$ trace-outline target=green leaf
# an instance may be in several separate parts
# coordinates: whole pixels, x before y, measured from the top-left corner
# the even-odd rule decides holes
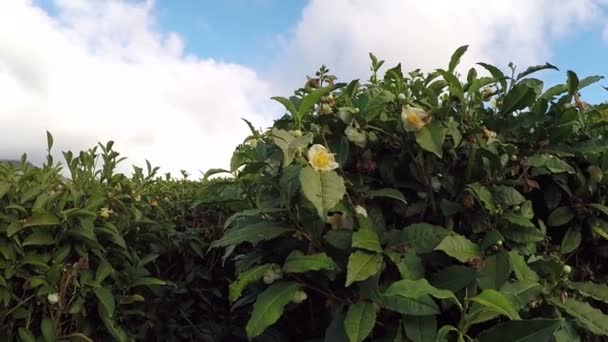
[[[574,282],[570,283],[566,283],[569,287],[578,291],[585,296],[590,297],[596,300],[608,303],[608,287],[604,284],[598,284],[591,282]]]
[[[437,157],[442,158],[442,148],[445,138],[445,129],[439,121],[433,121],[416,132],[416,141],[421,148],[427,151],[434,153]]]
[[[414,298],[410,298],[396,295],[394,296],[382,296],[382,307],[405,315],[423,316],[439,314],[440,312],[439,308],[431,296],[425,295]]]
[[[558,226],[562,226],[570,222],[575,216],[575,215],[571,208],[566,206],[561,206],[552,211],[547,220],[547,225],[554,227]]]
[[[476,64],[480,65],[490,72],[490,74],[494,77],[496,81],[500,82],[502,89],[506,89],[507,88],[507,84],[506,79],[504,74],[501,70],[494,66],[486,63],[478,63]]]
[[[568,298],[563,303],[559,300],[555,299],[550,300],[552,304],[576,319],[579,324],[594,334],[599,335],[608,336],[608,316],[601,311],[591,306],[587,303]]]
[[[595,203],[589,203],[591,204],[587,204],[587,206],[591,207],[602,213],[606,215],[608,215],[608,207],[601,204]]]
[[[452,265],[454,266],[447,267],[436,273],[431,278],[431,282],[436,288],[445,289],[455,292],[459,291],[464,288],[476,279],[478,272],[472,268],[460,265]]]
[[[579,90],[584,88],[601,80],[604,78],[603,76],[595,75],[591,76],[590,76],[583,78],[585,79],[580,80],[578,88]]]
[[[533,228],[535,228],[534,224],[528,219],[520,215],[513,213],[505,213],[500,216],[500,217],[515,225],[522,227]]]
[[[559,319],[530,319],[528,320],[518,320],[505,322],[494,326],[489,329],[484,331],[477,336],[478,342],[549,342],[553,333],[559,328],[563,320]]]
[[[560,248],[560,252],[563,254],[567,254],[572,252],[576,250],[579,246],[582,240],[582,236],[580,228],[575,227],[570,227],[566,232],[562,240]]]
[[[258,296],[253,306],[253,310],[250,318],[246,325],[246,332],[249,339],[256,337],[266,330],[266,328],[272,325],[282,316],[285,306],[291,302],[296,292],[301,291],[301,285],[294,282],[277,282],[270,286]]]
[[[512,319],[519,319],[519,316],[517,312],[516,308],[512,307],[511,303],[509,301],[504,295],[497,291],[492,289],[487,289],[474,297],[469,299],[480,304],[498,313],[506,316]]]
[[[575,170],[566,162],[552,155],[546,154],[536,154],[527,158],[528,166],[535,167],[544,168],[552,173],[561,173],[565,172],[571,174],[575,174]]]
[[[526,76],[539,71],[548,69],[559,70],[557,67],[549,63],[545,63],[547,64],[541,65],[531,66],[521,73],[520,72],[515,79],[519,80]]]
[[[496,209],[493,199],[492,193],[484,186],[479,183],[475,183],[467,185],[467,190],[471,191],[475,196],[483,205],[491,213],[495,213]]]
[[[60,223],[59,219],[53,214],[48,212],[34,212],[32,216],[27,221],[23,226],[23,228],[38,226],[43,226],[56,225]]]
[[[396,296],[405,298],[414,299],[428,295],[440,299],[446,299],[451,301],[461,308],[462,308],[461,304],[454,294],[451,291],[437,288],[429,284],[427,280],[423,278],[424,279],[413,280],[405,279],[392,283],[383,294],[386,297]]]
[[[123,342],[129,342],[130,340],[126,333],[111,317],[101,316],[101,319],[103,323],[107,330],[110,334],[116,341]]]
[[[285,210],[281,208],[262,208],[260,209],[252,209],[240,211],[227,218],[224,223],[224,229],[226,229],[236,221],[237,219],[246,217],[259,216],[263,214],[279,213]]]
[[[511,272],[511,267],[509,255],[506,251],[487,257],[482,267],[480,276],[478,279],[478,283],[481,289],[492,289],[499,290],[507,280]]]
[[[314,106],[316,104],[320,101],[321,97],[328,95],[331,91],[333,87],[325,87],[319,88],[314,90],[305,96],[304,97],[299,105],[297,118],[300,122],[304,117]]]
[[[7,182],[0,182],[0,199],[2,199],[6,193],[10,190],[11,184]]]
[[[263,277],[265,273],[273,264],[265,264],[263,265],[259,265],[239,274],[237,278],[234,282],[230,284],[229,289],[229,300],[233,302],[238,299],[241,295],[243,291],[248,285],[258,281]]]
[[[358,248],[363,249],[368,251],[381,253],[382,251],[378,235],[374,229],[368,226],[361,226],[358,230],[353,233],[352,238],[352,248]]]
[[[337,264],[324,252],[310,255],[304,255],[300,250],[294,250],[288,256],[283,266],[283,270],[288,273],[302,273],[310,271],[318,271],[323,270],[333,272],[335,272],[338,268]]]
[[[528,227],[512,226],[502,231],[503,235],[509,240],[520,243],[528,243],[541,241],[545,239],[545,234],[537,228]]]
[[[297,151],[301,148],[305,148],[312,142],[313,138],[313,134],[306,134],[300,137],[296,137],[286,131],[275,128],[272,131],[273,139],[274,143],[282,150],[283,154],[283,168],[291,164],[296,155]]]
[[[535,93],[534,89],[523,83],[519,83],[514,86],[504,97],[500,111],[500,114],[503,115],[509,114],[515,111],[523,109],[533,104],[535,97]]]
[[[559,84],[550,88],[544,93],[541,96],[542,99],[548,100],[552,100],[554,97],[559,95],[568,91],[568,86],[565,84]]]
[[[19,337],[22,342],[36,342],[36,338],[35,337],[29,329],[25,328],[18,328],[18,333]]]
[[[257,224],[249,225],[239,229],[233,229],[226,232],[222,238],[211,243],[211,248],[224,247],[232,245],[237,245],[243,242],[248,242],[254,245],[263,240],[270,240],[286,233],[292,232],[293,230],[277,224],[269,222],[263,222]]]
[[[382,256],[378,254],[367,253],[362,251],[354,251],[349,258],[347,268],[347,274],[345,286],[347,287],[355,282],[364,280],[380,271],[382,260]]]
[[[52,236],[46,231],[37,230],[27,237],[22,243],[22,247],[30,246],[34,246],[53,245],[56,243],[54,237]]]
[[[522,204],[526,200],[524,196],[518,191],[515,188],[507,186],[496,186],[491,189],[492,196],[493,194],[494,203],[497,203],[504,207],[510,207]]]
[[[376,322],[376,310],[374,304],[369,302],[359,302],[350,306],[346,314],[344,325],[345,330],[350,342],[361,342],[370,334]]]
[[[402,279],[419,279],[424,277],[424,266],[421,259],[414,250],[410,249],[402,253],[397,252],[390,250],[386,250],[385,253],[396,266]]]
[[[308,166],[301,170],[299,178],[302,191],[305,196],[315,207],[321,219],[325,221],[329,210],[333,208],[343,197],[346,193],[346,190],[343,178],[333,171],[315,171],[312,167]]]
[[[345,315],[344,310],[340,307],[335,314],[331,322],[325,331],[325,335],[324,342],[349,342],[349,338],[346,334],[344,323]]]
[[[294,117],[297,115],[297,111],[294,104],[289,99],[282,97],[277,97],[279,96],[275,97],[271,97],[271,99],[276,101],[283,105],[288,112]]]
[[[448,71],[449,72],[451,73],[455,71],[455,69],[460,62],[461,58],[467,50],[468,49],[468,45],[463,45],[465,46],[461,46],[457,49],[455,51],[452,55],[450,61]]]
[[[399,201],[407,205],[407,202],[405,198],[402,193],[398,190],[393,188],[384,188],[382,189],[374,190],[366,192],[365,196],[369,198],[380,197],[385,197],[394,199]]]
[[[54,323],[51,319],[47,318],[44,318],[41,323],[41,331],[44,338],[46,342],[54,342],[56,339],[56,332]]]
[[[579,80],[577,75],[573,71],[569,70],[567,72],[567,79],[568,91],[569,95],[573,95],[577,92],[579,84]]]
[[[433,225],[426,223],[417,223],[405,227],[402,231],[398,232],[399,236],[393,240],[389,239],[388,243],[393,246],[403,244],[414,249],[418,254],[431,253],[439,243],[449,234],[448,230],[440,226]]]
[[[152,277],[140,277],[135,280],[131,285],[131,287],[142,286],[165,286],[166,282],[160,279]]]
[[[481,251],[479,246],[469,240],[465,237],[460,235],[449,235],[445,237],[435,249],[444,252],[448,255],[464,263],[474,258],[481,256]]]
[[[539,276],[530,268],[524,259],[517,251],[514,250],[509,252],[509,256],[511,265],[516,276],[519,280],[524,280],[533,282],[537,282],[539,280]]]
[[[110,318],[112,318],[114,311],[115,307],[115,303],[114,298],[110,290],[106,288],[102,287],[97,287],[92,289],[102,307],[104,315]]]
[[[437,324],[435,316],[405,316],[403,323],[406,335],[411,342],[434,342],[437,334]]]

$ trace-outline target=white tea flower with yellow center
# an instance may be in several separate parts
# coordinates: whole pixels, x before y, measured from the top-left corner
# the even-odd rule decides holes
[[[418,131],[427,124],[428,120],[427,120],[429,115],[427,112],[420,108],[408,106],[404,106],[402,110],[401,117],[406,131]]]
[[[330,153],[324,146],[319,144],[315,144],[309,148],[308,155],[308,160],[311,166],[317,171],[330,171],[335,169],[339,167],[339,164],[335,160],[334,154]]]

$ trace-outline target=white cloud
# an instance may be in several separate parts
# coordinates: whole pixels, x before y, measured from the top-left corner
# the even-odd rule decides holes
[[[604,27],[603,32],[603,38],[605,43],[608,44],[608,25],[607,23]]]
[[[115,140],[117,149],[129,158],[129,162],[139,164],[146,158],[166,171],[185,169],[192,173],[212,167],[226,166],[233,148],[248,132],[240,117],[251,119],[258,126],[266,124],[278,107],[267,99],[273,95],[289,95],[294,87],[303,85],[304,74],[311,74],[322,64],[327,64],[341,80],[368,75],[368,52],[372,51],[390,65],[403,61],[405,70],[416,68],[431,69],[446,66],[451,53],[460,45],[470,44],[463,65],[485,60],[503,66],[510,60],[521,66],[551,61],[553,42],[606,19],[607,0],[521,0],[499,1],[475,0],[439,0],[429,1],[407,0],[312,0],[306,5],[298,22],[291,31],[281,37],[274,63],[264,78],[248,67],[184,54],[181,36],[163,31],[156,22],[154,1],[98,0],[54,0],[59,13],[52,18],[30,0],[0,1],[0,93],[2,97],[0,104],[0,158],[16,158],[21,151],[27,152],[36,161],[42,161],[47,128],[55,135],[57,150],[87,148],[98,141]]]
[[[594,24],[604,16],[606,0],[518,0],[498,1],[476,0],[436,0],[430,1],[408,0],[388,0],[378,1],[356,0],[311,0],[303,12],[301,20],[291,33],[282,37],[283,52],[276,60],[280,66],[274,77],[279,78],[287,74],[297,77],[306,72],[310,73],[324,63],[341,78],[368,76],[369,63],[368,52],[372,52],[392,65],[403,61],[406,71],[421,67],[426,70],[446,67],[451,53],[459,46],[466,44],[471,45],[463,61],[464,66],[480,61],[497,63],[503,67],[511,60],[521,66],[542,63],[551,59],[551,47],[555,40],[576,32],[581,26]],[[300,79],[288,79],[291,85]]]
[[[181,40],[177,35],[163,33],[155,27],[154,7],[151,1],[137,3],[114,1],[56,0],[59,16],[51,17],[28,1],[10,0],[0,4],[0,18],[3,28],[0,32],[0,128],[0,158],[17,158],[21,152],[27,152],[36,163],[43,159],[46,129],[54,133],[57,150],[89,148],[98,141],[115,140],[117,150],[128,157],[126,168],[132,163],[140,165],[146,157],[155,165],[161,165],[164,172],[184,169],[194,174],[211,167],[227,167],[233,148],[246,136],[248,130],[240,118],[245,117],[260,125],[267,121],[262,115],[269,105],[270,88],[255,72],[247,67],[184,55]]]

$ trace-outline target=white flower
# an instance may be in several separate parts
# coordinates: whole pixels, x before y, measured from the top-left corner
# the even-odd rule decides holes
[[[533,127],[529,129],[529,133],[531,133],[531,134],[535,132],[535,128]]]
[[[429,114],[425,111],[423,109],[409,106],[404,106],[402,110],[401,117],[406,131],[417,131],[426,125]]]
[[[59,294],[55,292],[53,293],[49,293],[47,296],[47,301],[52,305],[58,303],[59,299]]]
[[[367,218],[368,216],[366,209],[360,205],[356,205],[355,208],[355,212],[358,214],[363,216]]]
[[[330,171],[335,169],[339,167],[339,164],[335,160],[334,154],[329,153],[327,149],[322,145],[316,144],[311,146],[308,152],[308,160],[311,166],[317,171]]]

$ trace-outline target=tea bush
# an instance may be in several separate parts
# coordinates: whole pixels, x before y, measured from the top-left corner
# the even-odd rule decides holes
[[[44,166],[37,168],[23,160],[21,165],[0,163],[0,340],[43,341],[67,340],[102,341],[156,340],[161,341],[194,340],[216,341],[218,336],[230,334],[229,308],[220,289],[227,287],[227,280],[215,267],[221,255],[216,253],[205,254],[209,244],[222,231],[216,229],[223,216],[222,206],[210,205],[200,209],[195,202],[203,191],[201,182],[156,177],[157,169],[147,165],[147,171],[136,167],[131,178],[116,172],[115,168],[121,160],[109,142],[75,156],[70,152],[64,153],[68,179],[50,155]],[[48,137],[49,153],[53,143],[50,133]]]
[[[240,193],[243,208],[224,221],[224,237],[211,243],[212,249],[225,248],[226,257],[234,261],[234,279],[228,291],[234,312],[244,311],[250,315],[245,325],[245,337],[263,340],[388,341],[574,341],[608,335],[606,268],[608,230],[607,181],[602,172],[608,168],[608,141],[604,138],[608,105],[592,106],[582,101],[579,91],[602,78],[597,75],[580,79],[570,70],[566,82],[546,89],[542,81],[531,76],[542,69],[558,69],[550,64],[534,66],[520,72],[511,64],[507,73],[484,62],[460,76],[455,70],[467,46],[456,50],[447,67],[427,74],[417,70],[404,74],[400,65],[378,74],[384,62],[372,55],[371,79],[339,84],[324,66],[289,98],[274,97],[288,112],[266,131],[254,130],[233,155],[230,170],[210,170],[207,175],[226,172],[236,179],[223,187],[226,193]]]
[[[384,62],[371,55],[371,78],[341,84],[324,66],[290,97],[274,97],[287,112],[268,129],[260,131],[248,123],[251,133],[234,152],[229,169],[210,169],[201,181],[158,176],[156,167],[136,168],[129,178],[115,170],[121,159],[111,142],[74,155],[65,151],[63,166],[51,158],[52,136],[48,135],[49,157],[43,166],[0,164],[0,322],[1,340],[38,341],[240,341],[468,341],[600,341],[608,337],[608,295],[606,262],[608,257],[608,179],[602,173],[608,169],[608,105],[591,105],[582,101],[580,90],[602,79],[598,76],[580,78],[569,70],[565,82],[545,89],[543,82],[531,76],[538,71],[557,68],[548,63],[519,71],[511,64],[507,73],[483,62],[463,76],[456,71],[466,46],[456,50],[447,67],[427,74],[417,70],[404,74],[400,64],[381,73]]]

